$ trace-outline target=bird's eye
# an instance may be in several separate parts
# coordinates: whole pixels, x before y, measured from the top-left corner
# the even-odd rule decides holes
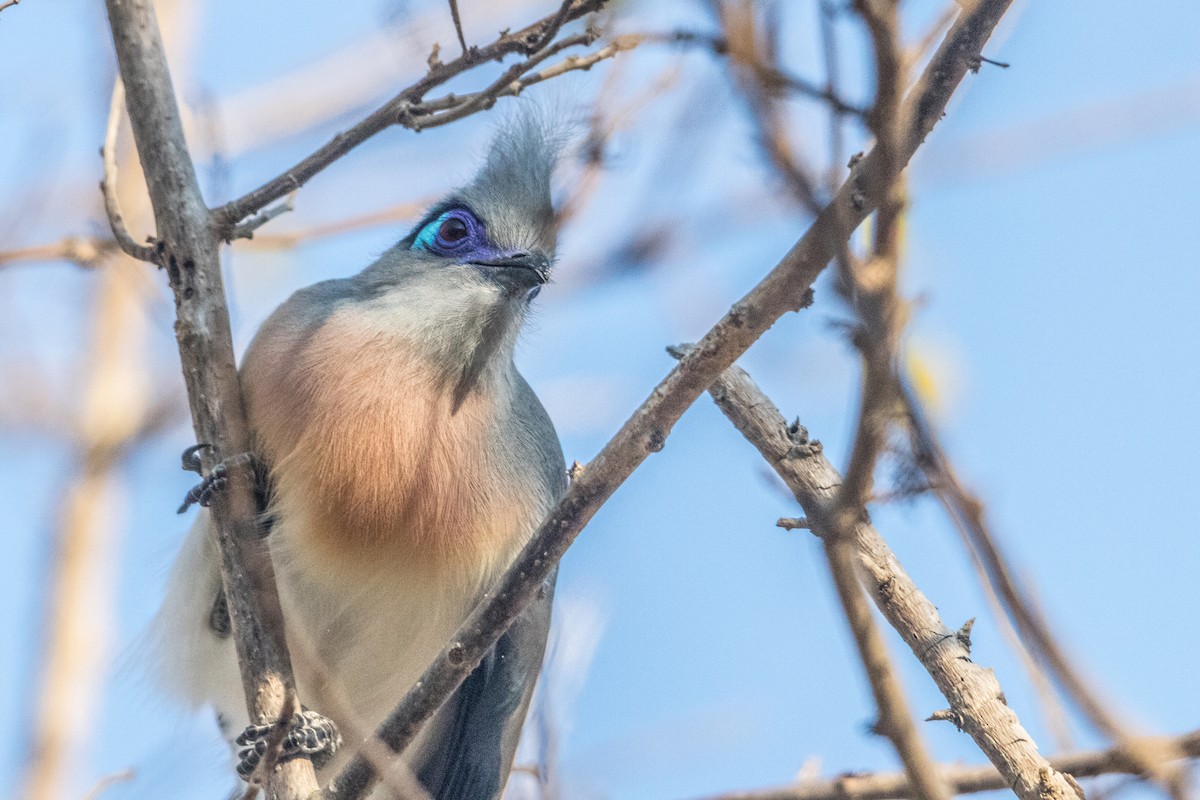
[[[466,223],[460,218],[456,216],[452,216],[444,221],[438,229],[437,239],[441,242],[452,244],[459,242],[469,236],[470,231]]]
[[[485,243],[484,225],[466,208],[457,208],[445,212],[429,222],[420,230],[413,242],[412,249],[422,249],[439,255],[450,256],[461,256],[476,249]]]

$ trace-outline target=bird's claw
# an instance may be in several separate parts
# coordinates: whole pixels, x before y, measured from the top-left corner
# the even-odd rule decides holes
[[[228,487],[230,468],[253,461],[253,456],[247,452],[221,461],[214,465],[208,475],[203,475],[198,454],[204,449],[213,447],[207,444],[199,444],[188,448],[182,455],[183,469],[202,475],[202,481],[189,490],[176,513],[183,514],[193,503],[207,508],[211,503],[214,496]]]
[[[186,471],[190,471],[200,475],[203,475],[200,453],[205,450],[211,450],[215,449],[210,443],[199,443],[189,447],[183,451],[181,458],[182,464],[182,468]]]
[[[277,761],[281,762],[295,757],[306,756],[312,761],[315,768],[320,768],[336,753],[343,740],[334,722],[321,714],[302,707],[301,712],[294,715],[280,743]],[[234,741],[239,746],[237,772],[241,778],[248,781],[265,757],[275,724],[250,725]]]

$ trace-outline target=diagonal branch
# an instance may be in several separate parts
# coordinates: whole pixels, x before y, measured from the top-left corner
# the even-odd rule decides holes
[[[1053,770],[1006,701],[994,673],[970,660],[969,628],[954,632],[945,625],[932,602],[920,591],[867,518],[865,509],[860,508],[849,539],[856,544],[862,573],[877,605],[928,672],[950,704],[949,711],[936,714],[934,718],[950,720],[971,736],[1021,800],[1078,800],[1083,794],[1071,777]],[[842,479],[798,421],[789,426],[779,412],[744,371],[734,366],[715,381],[709,391],[720,409],[767,460],[792,491],[817,535],[827,536],[843,494]]]
[[[126,87],[128,110],[158,228],[155,261],[164,266],[176,299],[176,331],[197,441],[209,443],[224,457],[250,451],[249,434],[236,371],[218,253],[219,241],[202,198],[187,145],[151,0],[106,0],[120,74]],[[225,595],[228,601],[250,719],[263,724],[275,721],[289,704],[296,704],[294,680],[284,638],[283,620],[270,560],[259,530],[251,476],[247,468],[231,469],[229,489],[218,496],[211,509]],[[296,800],[308,797],[318,789],[311,764],[304,758],[288,760],[267,778],[268,796]]]
[[[670,372],[589,465],[583,469],[489,596],[475,609],[375,734],[399,753],[409,745],[425,720],[432,716],[474,668],[535,596],[555,565],[597,510],[650,454],[661,449],[674,424],[700,394],[784,313],[801,309],[811,301],[811,284],[881,199],[868,188],[879,161],[873,153],[864,158],[856,175],[867,178],[861,188],[853,175],[784,259],[724,316]],[[954,92],[1012,0],[982,0],[962,14],[927,67],[912,96],[901,164],[906,163],[936,124]],[[374,768],[361,756],[347,765],[326,790],[325,798],[343,800],[360,797],[375,781]]]

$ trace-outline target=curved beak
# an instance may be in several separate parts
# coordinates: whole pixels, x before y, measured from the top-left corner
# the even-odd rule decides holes
[[[484,268],[493,279],[507,287],[515,289],[530,289],[544,284],[549,280],[550,260],[543,255],[529,252],[518,252],[491,259],[474,260],[470,262],[476,266]]]

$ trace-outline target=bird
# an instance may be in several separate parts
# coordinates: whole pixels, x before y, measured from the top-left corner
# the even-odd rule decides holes
[[[514,364],[514,350],[533,301],[551,276],[557,236],[550,181],[564,138],[534,113],[511,118],[496,135],[474,178],[432,206],[410,233],[353,277],[327,280],[297,291],[263,322],[243,358],[240,374],[267,536],[302,708],[284,741],[284,759],[302,751],[314,758],[319,780],[337,773],[355,748],[338,746],[343,732],[373,732],[513,560],[567,486],[565,463],[556,431],[542,404]],[[402,756],[409,775],[434,800],[492,800],[503,790],[546,645],[554,585],[552,574],[542,591]],[[195,706],[211,704],[237,755],[238,773],[248,779],[264,750],[268,726],[252,726],[247,715],[208,511],[202,508],[174,563],[165,599],[153,624],[161,674],[173,691]]]

